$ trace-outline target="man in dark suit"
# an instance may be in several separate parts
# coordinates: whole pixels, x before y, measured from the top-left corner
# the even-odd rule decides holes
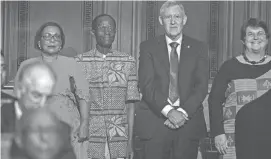
[[[142,99],[136,112],[135,123],[135,139],[134,143],[135,155],[137,158],[148,159],[169,159],[171,155],[171,159],[197,159],[199,140],[206,135],[206,126],[203,113],[203,108],[202,103],[208,91],[208,61],[207,48],[203,43],[182,34],[183,27],[186,23],[187,19],[183,6],[179,2],[171,1],[167,1],[162,6],[160,10],[159,23],[165,27],[166,34],[147,41],[142,42],[140,46],[139,69],[139,85],[142,95]]]
[[[16,120],[20,118],[22,114],[26,109],[39,107],[43,107],[48,97],[50,96],[54,89],[56,81],[56,75],[51,68],[47,64],[39,62],[32,62],[22,68],[22,70],[15,80],[15,84],[14,91],[16,100],[9,104],[10,105],[4,104],[6,105],[1,106],[1,133],[13,133],[15,129],[15,124]]]

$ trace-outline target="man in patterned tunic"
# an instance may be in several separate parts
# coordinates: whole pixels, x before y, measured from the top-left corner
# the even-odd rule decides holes
[[[109,15],[103,14],[98,16],[93,20],[92,27],[92,33],[96,39],[96,48],[88,52],[78,55],[77,59],[80,64],[82,64],[86,77],[89,82],[91,91],[93,92],[94,97],[94,101],[91,103],[90,110],[89,144],[89,158],[109,159],[120,158],[127,158],[132,155],[132,136],[134,117],[134,108],[133,103],[139,100],[139,94],[137,86],[136,67],[135,59],[128,54],[120,51],[112,50],[112,44],[114,40],[116,31],[116,21]]]

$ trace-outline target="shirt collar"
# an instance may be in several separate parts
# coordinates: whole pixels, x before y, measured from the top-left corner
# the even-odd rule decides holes
[[[172,40],[166,35],[165,34],[166,40],[167,45],[170,45],[170,43],[175,42],[177,42],[180,46],[182,43],[182,41],[183,35],[181,34],[180,38],[175,41]]]

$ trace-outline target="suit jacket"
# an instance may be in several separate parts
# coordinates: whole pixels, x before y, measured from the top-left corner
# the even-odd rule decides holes
[[[135,122],[135,135],[146,139],[150,139],[154,133],[159,133],[159,128],[165,127],[164,122],[166,119],[161,112],[164,107],[168,104],[169,85],[170,79],[170,67],[169,58],[165,35],[164,35],[142,42],[140,46],[139,69],[139,87],[142,94],[142,99],[136,111]],[[180,107],[184,109],[187,112],[190,119],[182,128],[187,135],[193,138],[199,138],[206,135],[206,126],[203,113],[203,108],[202,103],[208,92],[208,54],[207,47],[201,42],[184,35],[183,36],[180,54],[178,82],[180,102]]]
[[[15,103],[15,98],[12,96],[3,92],[1,92],[1,132],[4,133],[13,133],[15,130],[15,125],[16,119],[15,108],[14,101]]]

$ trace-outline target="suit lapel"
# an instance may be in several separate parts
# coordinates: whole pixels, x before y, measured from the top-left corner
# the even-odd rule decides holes
[[[169,58],[167,46],[165,36],[163,35],[164,36],[160,36],[158,39],[158,44],[157,51],[159,60],[160,60],[162,65],[164,65],[164,67],[166,70],[166,71],[168,74],[169,76],[170,67]]]

